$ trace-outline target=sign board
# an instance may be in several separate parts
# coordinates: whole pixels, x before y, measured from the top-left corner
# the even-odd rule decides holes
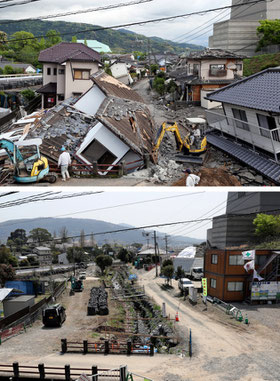
[[[252,283],[251,294],[251,300],[279,300],[280,298],[280,282],[273,281],[275,282],[254,282]]]
[[[203,296],[207,297],[207,278],[202,278],[203,295]]]
[[[250,250],[246,251],[243,251],[242,253],[243,259],[247,260],[251,260],[255,259],[255,250]]]

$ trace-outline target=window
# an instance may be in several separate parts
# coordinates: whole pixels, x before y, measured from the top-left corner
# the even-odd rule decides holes
[[[200,68],[199,64],[194,64],[193,67],[193,75],[199,75],[199,68]]]
[[[218,255],[214,254],[211,256],[211,264],[217,264],[218,262]]]
[[[277,128],[276,123],[274,117],[269,116],[260,114],[257,114],[258,123],[260,127],[263,127],[260,130],[260,134],[265,137],[270,138],[272,137],[272,139],[279,142],[280,141],[279,137],[279,133],[278,131],[274,131],[270,132],[270,130],[273,130]]]
[[[47,68],[47,75],[51,75],[51,68]]]
[[[54,68],[53,71],[53,75],[57,75],[57,68]]]
[[[244,265],[244,260],[242,255],[229,255],[229,265]]]
[[[65,69],[58,69],[58,74],[60,75],[64,75],[65,73]]]
[[[241,64],[236,64],[237,71],[242,71],[243,69],[243,65]]]
[[[243,291],[243,282],[228,282],[227,286],[227,290],[230,291],[236,291],[238,292]]]
[[[219,77],[226,76],[227,71],[226,73],[225,65],[219,64],[211,64],[210,66],[209,75],[211,76],[215,76]]]
[[[74,69],[74,79],[77,80],[88,80],[90,77],[90,70],[88,69],[84,70],[86,69]]]
[[[63,94],[59,94],[57,95],[58,97],[58,101],[63,101],[65,98]]]
[[[236,109],[232,108],[233,115],[235,119],[239,119],[234,121],[236,122],[235,123],[236,127],[249,131],[249,125],[248,127],[246,112],[243,110]],[[244,122],[241,122],[242,121]]]
[[[216,279],[210,278],[210,286],[211,288],[215,288],[216,290]]]

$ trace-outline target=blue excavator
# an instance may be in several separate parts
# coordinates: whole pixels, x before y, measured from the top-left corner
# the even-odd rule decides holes
[[[43,157],[40,152],[39,146],[42,144],[42,140],[40,138],[32,139],[14,142],[10,140],[6,139],[0,139],[0,149],[5,149],[10,160],[13,166],[14,173],[13,177],[16,183],[34,183],[44,179],[50,183],[54,183],[57,179],[56,174],[49,172],[49,166],[47,158]]]

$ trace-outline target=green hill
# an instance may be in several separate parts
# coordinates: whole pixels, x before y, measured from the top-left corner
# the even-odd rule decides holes
[[[148,39],[146,36],[137,34],[133,32],[123,29],[117,30],[107,29],[109,30],[91,31],[86,31],[90,29],[98,28],[98,26],[90,24],[70,22],[60,21],[47,21],[37,20],[17,22],[13,22],[10,20],[0,20],[0,30],[6,32],[9,37],[14,33],[18,31],[24,31],[33,33],[36,36],[44,36],[50,30],[55,30],[60,33],[67,33],[61,37],[65,41],[71,41],[72,36],[77,36],[78,39],[95,39],[110,46],[111,50],[117,53],[131,52],[136,50],[140,51],[147,52],[148,43]],[[191,44],[175,43],[171,41],[162,39],[157,37],[150,37],[151,49],[153,53],[163,53],[164,51],[168,51],[176,53],[182,53],[186,51],[186,48],[193,50],[201,50],[205,47]],[[83,32],[77,33],[82,30]]]
[[[248,76],[256,73],[266,69],[266,68],[280,66],[280,53],[277,53],[273,54],[266,54],[250,57],[252,58],[244,59],[244,76]]]

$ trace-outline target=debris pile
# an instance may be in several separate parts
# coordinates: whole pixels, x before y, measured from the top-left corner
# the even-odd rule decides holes
[[[97,315],[95,314],[103,315],[107,315],[109,314],[108,303],[107,301],[108,295],[104,288],[100,287],[94,287],[91,289],[90,296],[87,312],[88,312],[88,315]]]

